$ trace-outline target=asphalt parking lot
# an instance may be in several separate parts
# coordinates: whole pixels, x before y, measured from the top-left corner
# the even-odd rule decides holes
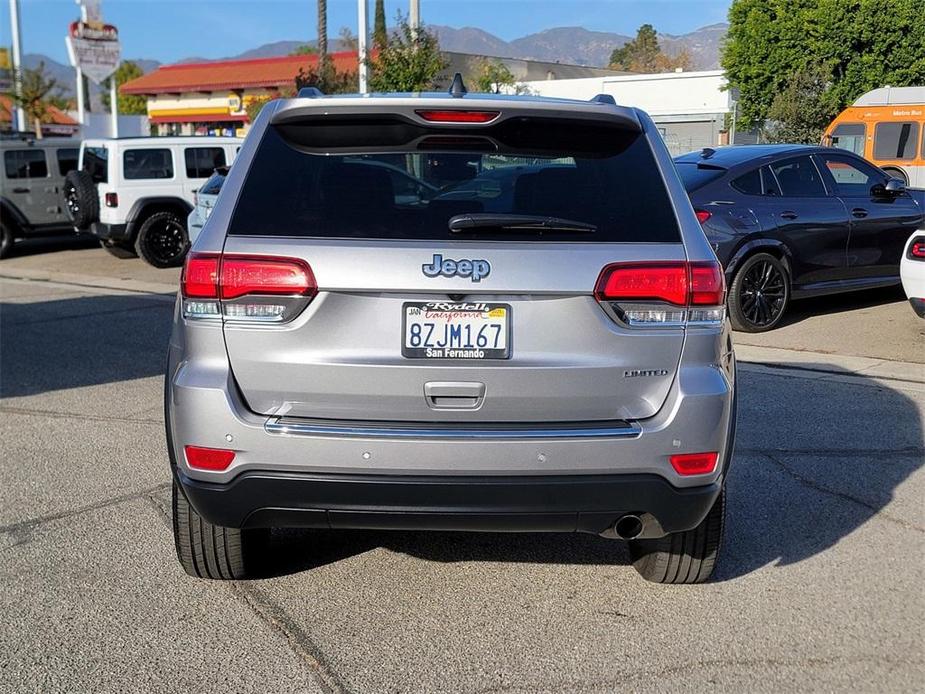
[[[797,304],[783,329],[761,336],[736,335],[741,377],[739,434],[729,490],[726,540],[715,579],[704,586],[665,587],[644,583],[631,568],[623,544],[588,536],[285,532],[274,535],[275,560],[266,579],[222,584],[187,578],[175,560],[169,517],[169,479],[162,424],[162,374],[173,301],[168,292],[178,273],[111,258],[96,247],[28,249],[0,265],[0,592],[0,691],[394,692],[829,691],[915,691],[925,683],[925,444],[925,328],[897,290]]]

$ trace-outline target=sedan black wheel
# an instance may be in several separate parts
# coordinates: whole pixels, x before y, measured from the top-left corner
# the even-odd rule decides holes
[[[139,229],[136,244],[136,251],[144,260],[155,267],[162,268],[178,266],[182,263],[189,246],[188,236],[185,224],[177,214],[169,211],[162,211],[149,216]]]
[[[745,332],[763,332],[776,327],[782,318],[790,298],[790,284],[786,268],[780,260],[770,254],[760,253],[747,259],[736,273],[729,291],[728,307],[733,328]]]

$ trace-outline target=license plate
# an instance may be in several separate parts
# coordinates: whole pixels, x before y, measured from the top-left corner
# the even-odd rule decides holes
[[[475,302],[468,303],[440,302],[409,302],[403,304],[403,329],[402,356],[410,358],[467,360],[478,359],[506,359],[510,357],[511,307],[506,304]]]

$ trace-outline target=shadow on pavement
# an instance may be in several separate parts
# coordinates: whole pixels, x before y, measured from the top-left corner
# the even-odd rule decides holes
[[[21,240],[16,242],[10,252],[9,259],[75,249],[98,248],[100,244],[97,238],[89,234],[76,235],[72,233],[58,236],[51,236],[43,238],[33,238]]]
[[[43,292],[43,283],[35,282],[30,288],[31,295],[19,303],[13,295],[0,304],[0,397],[17,397],[79,387],[123,381],[164,374],[173,303],[140,295],[95,295],[36,302],[34,294]]]
[[[900,284],[896,286],[852,292],[795,300],[788,307],[779,327],[797,324],[813,317],[873,307],[896,302],[906,302],[906,296]]]
[[[741,398],[737,447],[728,481],[726,535],[714,581],[723,581],[741,577],[768,565],[792,565],[830,549],[880,513],[882,522],[911,527],[904,519],[881,513],[899,485],[925,463],[920,416],[915,403],[903,394],[882,385],[852,383],[740,372]],[[587,535],[327,531],[274,531],[269,575],[285,575],[318,567],[381,547],[422,559],[441,562],[520,562],[583,565],[624,565],[630,563],[625,543]],[[890,424],[872,428],[886,415]]]

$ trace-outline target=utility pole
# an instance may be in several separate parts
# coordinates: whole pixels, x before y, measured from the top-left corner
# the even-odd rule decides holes
[[[368,94],[368,68],[367,64],[368,54],[367,48],[368,42],[368,0],[358,0],[358,70],[359,92],[362,94]]]
[[[410,0],[409,7],[409,23],[416,36],[421,24],[420,13],[420,0]]]
[[[19,0],[10,0],[10,16],[12,40],[12,62],[14,86],[15,93],[20,93],[21,89],[21,74],[22,68],[21,41],[21,31],[19,13]],[[26,130],[25,115],[23,108],[19,105],[15,106],[13,124],[16,130],[21,132]]]
[[[110,100],[111,122],[111,137],[116,138],[119,136],[118,131],[118,88],[115,71],[110,77]]]

